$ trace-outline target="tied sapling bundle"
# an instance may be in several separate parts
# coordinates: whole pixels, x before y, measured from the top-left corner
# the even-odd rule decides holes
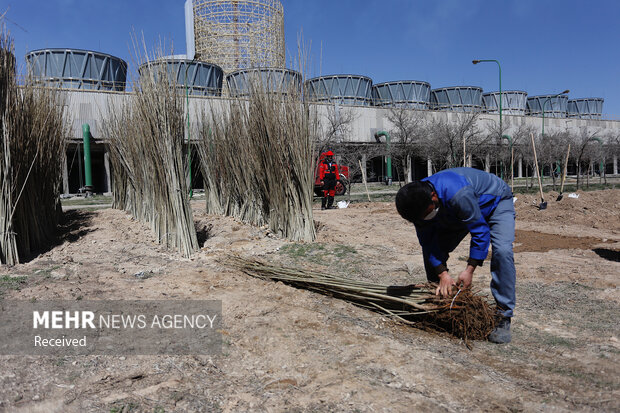
[[[494,328],[497,314],[496,307],[483,296],[468,289],[459,291],[449,298],[440,298],[434,294],[436,286],[429,284],[420,284],[403,287],[398,287],[399,293],[393,294],[394,287],[390,287],[328,274],[323,272],[281,266],[273,263],[269,264],[256,259],[237,256],[226,257],[226,263],[234,266],[249,275],[268,280],[279,281],[297,287],[328,295],[351,302],[358,306],[382,313],[386,316],[405,324],[435,330],[446,331],[462,339],[469,347],[469,340],[485,340]]]
[[[0,32],[0,139],[0,173],[2,180],[0,191],[0,263],[14,265],[35,254],[53,243],[56,237],[56,228],[62,215],[60,196],[62,173],[61,165],[65,155],[65,138],[69,130],[63,111],[64,106],[59,92],[54,89],[37,86],[29,76],[22,85],[18,85],[15,70],[15,60],[12,41],[8,35]]]
[[[148,223],[160,243],[177,249],[187,258],[198,249],[198,242],[189,201],[189,190],[186,178],[187,162],[183,149],[185,132],[183,96],[175,81],[167,71],[165,65],[147,64],[141,67],[139,85],[123,104],[110,107],[109,115],[104,124],[105,134],[108,138],[113,174],[114,207],[128,212],[137,220]]]
[[[308,106],[302,102],[300,91],[294,87],[281,91],[270,91],[260,76],[252,76],[248,83],[249,95],[247,99],[238,98],[219,101],[220,105],[212,105],[209,113],[203,114],[200,128],[198,149],[205,181],[206,209],[208,213],[232,216],[256,226],[266,225],[274,233],[295,241],[312,241],[316,238],[312,212],[312,142],[311,138],[312,118]]]

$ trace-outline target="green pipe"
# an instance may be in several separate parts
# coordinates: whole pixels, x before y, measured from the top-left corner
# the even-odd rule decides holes
[[[85,187],[86,191],[93,191],[92,178],[91,156],[90,139],[91,134],[89,124],[83,124],[82,127],[83,136],[84,156],[84,165],[85,183]]]
[[[390,148],[390,141],[391,139],[389,133],[385,131],[380,131],[375,134],[376,138],[383,136],[386,138],[387,150],[388,154],[389,152]],[[388,183],[392,178],[392,168],[391,157],[388,155],[386,157],[386,164]]]

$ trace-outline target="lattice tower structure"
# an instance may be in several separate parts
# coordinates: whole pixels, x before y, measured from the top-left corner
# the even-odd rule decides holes
[[[196,58],[217,64],[227,73],[240,69],[264,67],[281,68],[285,67],[284,15],[282,3],[278,0],[194,0],[193,5]]]

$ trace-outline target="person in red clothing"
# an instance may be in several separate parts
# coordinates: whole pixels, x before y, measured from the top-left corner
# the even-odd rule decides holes
[[[338,170],[338,166],[333,159],[334,155],[332,151],[325,152],[325,158],[320,166],[319,172],[319,176],[321,183],[323,186],[322,210],[327,209],[331,209],[333,206],[336,185],[339,174]]]

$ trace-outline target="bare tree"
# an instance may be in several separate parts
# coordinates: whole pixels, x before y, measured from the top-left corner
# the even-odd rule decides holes
[[[320,154],[331,149],[335,152],[339,163],[348,163],[351,156],[350,151],[353,150],[351,146],[346,144],[350,137],[353,124],[358,117],[351,108],[341,106],[337,104],[324,106],[320,105],[315,106],[311,115],[313,127],[312,133],[315,145],[314,161],[315,171],[318,166]],[[354,163],[348,165],[355,165],[356,161]]]
[[[339,160],[339,164],[349,167],[349,181],[353,182],[357,182],[361,181],[362,175],[360,165],[363,159],[363,155],[367,155],[367,159],[371,159],[377,156],[384,156],[386,152],[384,144],[368,143],[370,144],[348,143],[338,143],[333,146]],[[361,166],[365,169],[365,164]]]
[[[432,120],[429,124],[425,135],[421,142],[420,146],[422,154],[433,161],[435,170],[439,170],[458,166],[462,165],[463,153],[463,148],[466,147],[467,152],[473,153],[477,153],[486,140],[481,133],[477,123],[479,116],[479,112],[468,112],[466,113],[453,113],[455,119],[451,120],[445,118]]]
[[[317,122],[317,127],[315,139],[317,149],[319,154],[336,144],[342,143],[347,141],[351,133],[353,123],[357,117],[355,113],[349,108],[334,104],[326,107],[326,113],[322,114],[316,112]]]
[[[604,164],[609,157],[610,157],[616,161],[617,163],[617,159],[620,155],[620,133],[610,133],[606,135],[605,144],[605,150],[603,154],[604,158],[603,159]],[[604,174],[605,183],[606,185],[606,174]]]
[[[390,109],[387,115],[388,120],[392,126],[390,132],[392,139],[392,144],[390,148],[389,154],[404,173],[405,181],[408,181],[410,165],[408,161],[420,150],[420,144],[425,132],[425,119],[420,111],[402,107],[396,107]]]
[[[577,168],[577,189],[579,188],[583,163],[587,165],[586,170],[586,174],[587,186],[589,187],[590,164],[593,160],[602,158],[602,141],[599,130],[591,131],[586,128],[582,128],[579,134],[574,136],[573,135]]]
[[[555,191],[556,179],[559,175],[561,168],[562,159],[564,158],[569,141],[569,131],[561,131],[559,132],[554,132],[541,136],[540,143],[537,147],[539,161],[541,164],[541,176],[544,176],[543,172],[546,165],[549,169],[549,173],[552,178],[553,188]]]
[[[534,127],[526,124],[517,120],[518,124],[513,126],[513,120],[509,117],[505,117],[503,121],[503,127],[500,131],[499,123],[494,121],[487,126],[488,132],[488,139],[483,141],[485,152],[490,158],[500,162],[500,172],[501,176],[510,177],[514,175],[514,164],[518,158],[531,160],[533,163],[533,156],[531,152],[530,133],[536,133]]]
[[[312,135],[315,143],[314,164],[315,171],[318,166],[320,154],[328,150],[333,150],[339,165],[343,165],[349,167],[349,181],[354,181],[361,177],[361,171],[358,161],[362,159],[362,154],[373,154],[380,150],[374,145],[366,145],[354,144],[350,142],[353,124],[357,118],[356,113],[350,108],[335,104],[326,106],[314,106],[314,113],[311,114],[313,127]]]
[[[620,157],[620,133],[616,133],[614,134],[609,134],[607,140],[607,154],[613,157]]]
[[[533,182],[529,182],[529,169],[534,165],[534,159],[531,144],[531,135],[536,133],[536,127],[522,123],[513,131],[511,136],[515,159],[521,158],[522,162],[525,166],[526,182],[526,187],[529,188]]]

